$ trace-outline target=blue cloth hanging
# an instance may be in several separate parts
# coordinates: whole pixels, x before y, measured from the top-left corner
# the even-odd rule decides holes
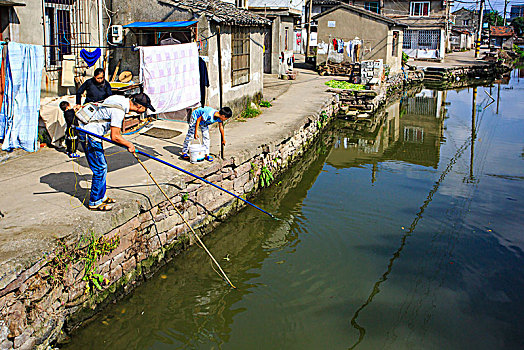
[[[94,65],[100,57],[101,55],[101,50],[100,48],[96,48],[93,52],[90,52],[84,49],[83,48],[80,52],[80,57],[87,63],[88,67],[90,67]]]
[[[11,151],[16,148],[21,148],[29,152],[33,152],[38,150],[38,127],[42,73],[44,66],[44,50],[43,46],[24,44],[9,42],[7,49],[8,51],[6,59],[6,79],[3,104],[0,114],[0,121],[3,117],[5,121],[4,127],[0,132],[0,139],[4,139],[2,149],[6,151]]]

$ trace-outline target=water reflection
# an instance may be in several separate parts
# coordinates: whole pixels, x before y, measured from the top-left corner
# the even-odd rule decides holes
[[[373,118],[335,122],[332,134],[328,133],[300,163],[257,199],[256,203],[284,220],[274,221],[249,208],[232,217],[205,240],[239,290],[231,290],[213,271],[206,255],[196,248],[186,252],[122,302],[111,307],[75,336],[68,348],[155,349],[191,348],[336,349],[352,348],[365,349],[465,349],[523,348],[520,326],[524,312],[524,300],[521,292],[524,287],[524,240],[521,234],[524,214],[523,159],[524,102],[518,92],[521,88],[514,75],[509,83],[451,91],[420,90],[389,106]]]
[[[373,164],[372,183],[376,178],[376,164],[383,161],[394,160],[437,168],[439,163],[440,149],[443,136],[443,127],[446,111],[444,103],[446,96],[446,91],[429,90],[424,89],[413,96],[406,96],[399,101],[390,105],[383,111],[365,120],[348,121],[340,125],[339,136],[334,148],[327,159],[328,164],[337,168],[345,168],[357,165],[368,164]]]

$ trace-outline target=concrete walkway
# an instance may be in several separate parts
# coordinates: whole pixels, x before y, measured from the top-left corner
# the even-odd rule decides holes
[[[408,63],[409,65],[418,67],[422,68],[426,67],[445,68],[456,68],[468,66],[479,65],[488,65],[491,63],[481,59],[484,55],[484,53],[490,51],[487,49],[481,49],[479,54],[479,58],[475,58],[475,50],[471,50],[462,52],[457,52],[447,53],[444,59],[440,62],[431,61],[415,60],[409,60]]]
[[[131,154],[115,146],[106,145],[106,155],[108,163],[108,195],[119,201],[112,211],[107,213],[89,211],[85,205],[88,201],[91,173],[83,156],[73,163],[65,154],[54,149],[46,148],[35,153],[8,160],[0,165],[0,273],[0,289],[4,287],[19,274],[41,259],[44,254],[53,250],[56,244],[56,238],[64,237],[73,241],[86,232],[104,233],[139,214],[141,205],[152,206],[163,199]],[[323,84],[333,77],[320,77],[314,72],[302,70],[296,81],[282,83],[269,76],[265,79],[267,99],[273,100],[273,107],[266,109],[262,115],[244,122],[232,121],[226,125],[226,159],[245,156],[256,151],[261,146],[281,141],[310,115],[315,115],[331,96]],[[220,160],[194,165],[177,159],[188,127],[184,122],[156,121],[152,126],[180,131],[181,135],[168,140],[146,136],[142,132],[126,137],[140,149],[195,173],[205,173],[207,168],[219,166]],[[160,183],[184,187],[181,182],[186,178],[179,175],[175,170],[151,160],[146,160],[145,164]],[[211,153],[219,154],[219,134],[217,128],[213,128]]]

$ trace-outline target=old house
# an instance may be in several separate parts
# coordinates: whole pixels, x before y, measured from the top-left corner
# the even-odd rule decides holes
[[[446,33],[446,3],[442,1],[400,1],[384,0],[379,2],[377,6],[373,7],[379,13],[392,19],[400,21],[408,25],[404,33],[403,50],[408,56],[415,58],[426,58],[440,59],[444,58],[445,53]],[[367,1],[355,0],[355,5],[364,7],[369,5]]]
[[[478,22],[479,18],[478,13],[479,12],[465,8],[461,8],[451,13],[453,14],[451,17],[453,24],[452,28],[458,30],[466,30],[471,33],[475,33],[478,29]]]
[[[62,95],[75,90],[74,83],[71,83],[71,79],[66,83],[62,78],[64,72],[74,78],[82,76],[90,72],[86,63],[80,56],[80,51],[84,49],[91,51],[101,46],[103,32],[100,21],[98,2],[89,0],[2,0],[0,4],[0,40],[8,40],[20,43],[45,46],[45,67],[42,77],[42,91],[44,95]],[[62,71],[63,67],[64,57],[74,60],[74,64],[68,65],[70,69],[66,72]],[[103,62],[99,61],[91,70]]]
[[[120,71],[124,70],[132,72],[133,76],[138,77],[140,67],[139,54],[132,46],[156,46],[164,39],[177,40],[182,43],[197,42],[199,50],[199,56],[206,60],[210,84],[206,104],[216,107],[222,105],[229,105],[237,112],[245,107],[247,101],[261,98],[263,83],[263,57],[265,28],[271,26],[271,21],[245,9],[237,7],[233,4],[215,0],[145,0],[141,1],[125,0],[112,0],[112,9],[111,24],[123,25],[123,42],[112,50],[111,70],[115,70],[120,61]]]
[[[382,59],[384,64],[389,65],[391,73],[398,73],[401,69],[403,35],[406,25],[362,8],[345,4],[341,4],[312,17],[317,23],[317,39],[318,43],[317,54],[317,65],[325,62],[332,57],[337,56],[339,61],[352,62],[364,60],[375,60]],[[353,50],[353,44],[357,45],[357,49]]]
[[[342,1],[324,0],[313,1],[313,5],[312,9],[322,12],[341,3],[346,3],[363,8],[390,18],[396,21],[401,21],[409,26],[404,32],[403,51],[412,58],[431,59],[440,59],[444,58],[446,47],[446,18],[448,18],[446,2],[431,0],[433,1],[383,0],[378,1],[358,0],[346,0]]]
[[[491,26],[490,29],[489,47],[492,48],[503,49],[507,49],[511,50],[513,47],[513,43],[515,34],[513,27],[509,26]]]
[[[282,59],[283,53],[292,54],[297,40],[294,29],[295,25],[299,20],[302,13],[301,2],[291,2],[288,0],[249,0],[247,9],[273,21],[271,27],[266,32],[264,45],[265,49],[264,54],[264,73],[278,74]]]

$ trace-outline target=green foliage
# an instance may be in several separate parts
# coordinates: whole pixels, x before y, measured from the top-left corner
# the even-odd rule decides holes
[[[504,22],[503,18],[500,15],[498,11],[493,11],[495,12],[491,12],[485,15],[484,19],[484,23],[485,22],[489,23],[490,26],[503,26]]]
[[[404,52],[402,52],[402,65],[404,65],[408,62],[409,58],[409,56]]]
[[[255,163],[251,162],[250,163],[251,167],[250,172],[251,176],[253,177],[258,169],[258,167]]]
[[[184,193],[181,198],[182,202],[186,202],[189,198],[189,194],[188,193]]]
[[[518,36],[522,36],[524,33],[524,17],[518,17],[514,19],[513,19],[511,23],[515,31],[515,32]]]
[[[273,106],[272,105],[271,102],[264,100],[262,100],[259,105],[262,107],[268,108]]]
[[[331,80],[325,83],[328,87],[340,89],[357,90],[364,90],[365,86],[360,84],[356,84],[350,83],[346,81],[332,80]]]
[[[52,141],[50,136],[46,128],[39,128],[38,133],[38,141],[41,143],[45,143],[49,145],[53,142]]]
[[[64,283],[65,277],[69,270],[77,263],[82,262],[84,274],[82,280],[87,282],[86,291],[89,291],[90,287],[96,288],[102,291],[102,285],[106,282],[103,276],[97,273],[98,263],[99,258],[109,254],[119,246],[120,242],[120,237],[116,236],[109,238],[101,237],[97,238],[94,233],[83,235],[76,245],[67,245],[64,239],[58,239],[58,247],[53,258],[49,261],[50,271],[48,278],[53,284]]]
[[[268,187],[274,179],[272,172],[266,167],[268,166],[263,166],[261,170],[260,181],[261,188],[262,187]]]
[[[255,108],[252,107],[251,104],[248,104],[241,114],[241,118],[246,119],[250,118],[254,118],[258,116],[261,112],[259,109]]]

